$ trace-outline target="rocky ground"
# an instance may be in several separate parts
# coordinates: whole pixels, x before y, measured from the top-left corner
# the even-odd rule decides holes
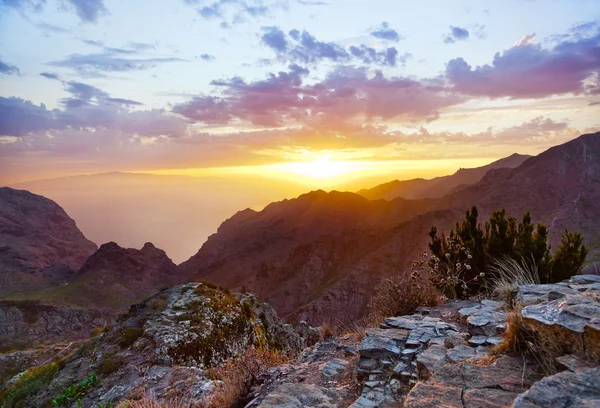
[[[503,341],[507,325],[504,303],[490,300],[451,302],[437,308],[420,308],[414,315],[388,318],[379,328],[367,329],[362,342],[354,341],[351,337],[331,338],[306,351],[298,363],[270,369],[264,384],[248,407],[350,407],[354,408],[381,407],[455,407],[466,408],[489,407],[600,407],[600,384],[597,380],[600,370],[600,328],[598,324],[600,317],[600,276],[581,275],[557,284],[521,286],[515,298],[526,305],[522,310],[523,326],[539,336],[544,353],[553,359],[558,373],[547,376],[546,367],[535,359],[515,353],[494,353],[492,348]]]
[[[386,407],[457,407],[461,408],[498,407],[538,408],[545,407],[600,407],[600,302],[600,276],[580,275],[558,284],[520,286],[513,300],[524,307],[511,309],[519,316],[527,340],[542,353],[531,354],[498,348],[513,331],[516,319],[507,320],[507,306],[501,302],[487,299],[454,301],[432,308],[420,308],[412,315],[386,318],[380,326],[357,333],[329,337],[314,344],[315,330],[304,325],[294,328],[281,322],[272,308],[252,295],[235,294],[199,283],[175,286],[136,306],[112,328],[83,344],[75,353],[57,363],[44,386],[19,395],[21,380],[32,375],[32,369],[13,377],[0,391],[0,402],[8,406],[43,406],[74,384],[79,384],[93,373],[98,377],[79,398],[83,406],[96,407],[144,397],[166,402],[171,395],[185,395],[189,402],[209,407],[220,380],[210,376],[211,370],[250,347],[285,350],[292,356],[294,350],[303,350],[298,357],[264,371],[256,380],[248,398],[247,408],[296,407],[342,407],[363,408]],[[46,356],[36,353],[22,356],[39,365]],[[60,406],[77,407],[74,399]],[[15,398],[21,398],[25,405],[15,404]]]

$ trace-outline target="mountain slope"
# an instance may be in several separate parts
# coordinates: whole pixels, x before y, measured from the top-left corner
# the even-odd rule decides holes
[[[123,248],[113,242],[102,245],[85,263],[69,282],[57,288],[51,288],[26,295],[21,298],[41,300],[57,304],[94,308],[102,307],[117,308],[126,308],[163,289],[186,281],[185,276],[178,272],[175,264],[171,261],[163,250],[156,248],[152,243],[147,243],[140,249]]]
[[[359,194],[371,200],[382,199],[391,200],[395,198],[400,197],[407,199],[438,198],[447,194],[460,187],[478,182],[490,169],[509,168],[516,168],[532,156],[515,154],[478,168],[462,168],[453,174],[428,180],[426,179],[396,180],[376,186],[372,188],[358,191]]]
[[[227,220],[194,256],[180,266],[183,273],[198,279],[209,279],[232,289],[239,288],[255,292],[272,304],[280,315],[292,320],[298,317],[307,317],[314,323],[324,320],[349,320],[360,316],[377,278],[403,272],[426,246],[431,225],[447,231],[463,216],[466,209],[473,205],[479,206],[482,223],[494,210],[504,207],[509,213],[519,216],[525,211],[531,211],[534,220],[546,223],[550,228],[551,241],[555,246],[564,228],[583,231],[586,243],[594,249],[600,246],[600,227],[597,222],[600,217],[600,133],[586,135],[527,160],[515,168],[492,169],[479,181],[469,186],[464,186],[443,197],[434,199],[408,200],[397,198],[391,201],[366,199],[357,194],[319,191],[267,206],[262,212],[246,210]]]
[[[58,204],[44,197],[26,191],[3,187],[0,191],[0,296],[38,289],[57,284],[72,275],[72,271],[81,267],[89,255],[96,251],[97,245],[85,238],[74,222]]]
[[[565,228],[583,232],[586,244],[593,250],[589,261],[598,256],[597,248],[600,247],[600,226],[597,222],[600,218],[600,133],[587,134],[561,145],[553,147],[513,169],[497,169],[489,171],[480,182],[466,187],[439,200],[434,206],[438,208],[461,208],[476,203],[483,214],[488,214],[495,209],[504,208],[511,214],[519,215],[526,211],[530,211],[534,219],[546,223],[550,229],[551,242],[557,243]]]

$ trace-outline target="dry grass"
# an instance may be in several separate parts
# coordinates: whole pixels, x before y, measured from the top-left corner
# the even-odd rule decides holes
[[[159,402],[154,399],[148,398],[146,397],[139,400],[129,400],[123,401],[115,408],[201,408],[196,405],[182,398],[170,399],[165,402]]]
[[[321,340],[324,340],[334,336],[335,334],[333,329],[329,323],[326,322],[321,325],[320,332],[320,334]]]
[[[493,262],[489,269],[490,274],[490,278],[487,283],[492,296],[505,302],[508,306],[512,306],[515,294],[517,293],[519,286],[531,284],[539,284],[540,280],[537,266],[533,260],[529,261],[523,260],[520,262],[509,257],[504,257]]]
[[[421,306],[426,306],[430,307],[439,305],[442,300],[440,293],[429,283],[424,279],[414,276],[399,276],[383,279],[374,289],[373,294],[368,306],[369,311],[369,315],[367,319],[368,323],[376,322],[377,325],[386,317],[408,315],[414,313],[417,308]]]
[[[209,405],[211,407],[244,407],[247,402],[247,397],[253,384],[255,384],[259,375],[269,368],[278,365],[284,364],[288,361],[281,352],[266,350],[248,349],[246,353],[238,358],[227,361],[222,367],[212,370],[211,377],[222,382],[218,385],[215,393]]]
[[[494,347],[491,351],[490,355],[495,356],[506,353],[519,355],[534,360],[547,375],[551,375],[556,373],[556,369],[554,357],[562,354],[556,350],[559,346],[556,340],[551,332],[542,332],[529,328],[524,324],[522,314],[522,305],[516,304],[512,310],[507,313],[507,327],[503,342]]]

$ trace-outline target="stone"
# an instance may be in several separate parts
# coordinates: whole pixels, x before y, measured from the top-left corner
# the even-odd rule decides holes
[[[338,377],[344,374],[348,367],[348,362],[344,360],[336,358],[326,363],[322,370],[322,375],[329,377]]]
[[[449,331],[444,339],[444,346],[449,349],[460,346],[467,346],[468,344],[467,337],[468,339],[468,334],[464,333],[460,333],[452,331]]]
[[[400,362],[394,367],[393,372],[397,375],[399,375],[408,368],[407,364]]]
[[[480,389],[468,389],[463,393],[464,407],[471,408],[503,408],[511,406],[515,398],[515,392],[506,391],[501,389],[486,388]]]
[[[401,349],[397,346],[395,341],[387,337],[377,336],[365,336],[362,341],[359,347],[359,354],[363,357],[379,359],[388,358],[395,358],[401,353]]]
[[[600,283],[600,275],[575,275],[570,278],[569,282],[573,284],[582,285],[598,283]]]
[[[294,383],[284,383],[277,387],[273,392],[269,393],[257,407],[260,408],[266,408],[287,407],[285,408],[316,407],[323,408],[336,407],[337,405],[332,391],[326,389],[312,384]]]
[[[585,296],[577,295],[567,295],[562,298],[551,301],[546,301],[536,304],[527,306],[522,310],[523,324],[529,329],[537,333],[538,340],[547,351],[557,356],[567,353],[584,354],[586,348],[584,344],[584,338],[588,338],[592,344],[594,343],[596,322],[600,313],[600,304]],[[584,327],[590,325],[586,336],[584,336]]]
[[[360,358],[358,362],[358,367],[363,370],[368,371],[367,372],[376,370],[378,368],[379,364],[377,360],[376,359],[366,358]]]
[[[422,352],[417,358],[417,368],[420,379],[427,379],[444,364],[447,349],[443,346],[437,345],[433,345],[427,349]]]
[[[476,354],[476,350],[474,348],[467,346],[460,346],[447,350],[446,355],[446,359],[450,362],[454,363],[459,362],[473,358]]]
[[[597,378],[600,378],[600,368],[591,368],[582,370],[576,372],[566,371],[544,378],[536,383],[527,391],[519,395],[516,399],[513,405],[514,408],[531,408],[554,407],[568,408],[571,407],[600,407],[600,383]]]
[[[473,346],[477,346],[485,344],[488,338],[485,336],[472,336],[468,341],[469,344]]]
[[[551,292],[558,292],[564,294],[577,294],[577,291],[564,284],[534,284],[530,285],[523,285],[519,287],[516,297],[517,301],[525,305],[536,304],[541,302],[548,301],[548,294]]]

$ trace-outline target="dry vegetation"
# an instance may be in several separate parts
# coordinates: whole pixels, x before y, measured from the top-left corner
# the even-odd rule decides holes
[[[490,274],[490,278],[487,282],[488,290],[492,296],[505,302],[510,308],[520,285],[539,284],[540,280],[538,269],[533,259],[529,261],[523,260],[521,262],[509,257],[503,257],[493,262],[489,268]]]
[[[378,325],[385,317],[406,315],[414,313],[419,306],[438,306],[441,302],[442,298],[439,292],[430,284],[425,280],[413,275],[408,276],[400,276],[384,279],[374,288],[373,295],[368,305],[369,313],[365,323],[368,325]]]

